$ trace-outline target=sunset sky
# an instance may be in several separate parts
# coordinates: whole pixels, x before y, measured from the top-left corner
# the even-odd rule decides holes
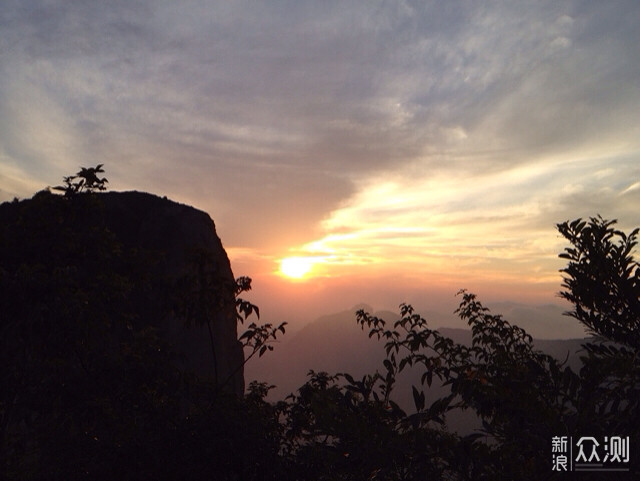
[[[599,214],[618,220],[625,231],[640,225],[640,7],[638,0],[495,2],[459,1],[184,1],[118,0],[114,1],[4,0],[0,3],[0,201],[27,197],[83,167],[104,163],[111,190],[143,190],[196,206],[212,215],[236,274],[254,278],[253,300],[261,307],[265,318],[308,319],[365,301],[377,308],[393,308],[405,300],[423,306],[456,302],[454,292],[465,287],[488,299],[557,304],[562,261],[556,257],[565,245],[553,226],[560,221]]]

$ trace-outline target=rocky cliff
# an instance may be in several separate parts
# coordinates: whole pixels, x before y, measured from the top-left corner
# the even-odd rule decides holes
[[[147,193],[135,192],[110,192],[99,195],[104,205],[106,225],[125,246],[138,249],[155,254],[152,276],[157,281],[146,300],[148,308],[161,307],[154,312],[160,317],[162,328],[181,353],[185,364],[197,372],[214,378],[219,383],[227,382],[240,395],[244,390],[242,345],[237,341],[236,314],[233,295],[230,289],[235,283],[229,260],[215,229],[215,224],[208,214],[195,208]],[[207,285],[201,285],[199,295],[206,296],[217,305],[207,313],[207,319],[185,319],[171,314],[175,307],[170,301],[194,291],[191,285],[188,291],[177,294],[166,290],[178,289],[186,282],[202,283],[199,275],[207,275]],[[201,301],[193,298],[178,300],[185,303]],[[210,340],[212,336],[214,345],[212,350]]]
[[[134,192],[115,192],[77,196],[69,199],[43,192],[30,199],[0,205],[0,287],[5,289],[0,304],[7,322],[3,329],[5,340],[14,335],[31,350],[34,340],[50,339],[51,346],[58,342],[63,350],[72,342],[64,337],[66,326],[73,330],[80,355],[69,354],[85,364],[98,347],[90,348],[87,343],[96,343],[96,335],[76,331],[85,319],[103,319],[100,329],[112,336],[119,324],[127,325],[130,332],[144,333],[148,325],[177,352],[177,365],[212,379],[241,395],[244,389],[242,348],[237,339],[234,291],[235,282],[228,258],[209,215],[194,208],[146,193]]]

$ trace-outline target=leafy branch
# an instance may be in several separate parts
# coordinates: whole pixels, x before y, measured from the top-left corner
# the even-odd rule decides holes
[[[99,164],[95,167],[87,168],[81,166],[81,169],[76,175],[63,177],[64,185],[53,187],[53,190],[62,191],[66,197],[81,193],[93,193],[97,191],[104,191],[107,189],[105,185],[109,181],[104,177],[102,178],[98,177],[98,174],[104,173],[103,164]]]
[[[272,351],[274,347],[270,344],[276,341],[278,332],[284,334],[287,322],[283,322],[278,326],[268,323],[261,325],[252,322],[244,333],[238,338],[244,348],[251,348],[251,353],[245,360],[243,365],[257,353],[262,357],[267,350]],[[239,297],[239,294],[251,290],[251,278],[244,276],[236,279],[235,293],[236,299],[236,315],[238,320],[242,323],[251,315],[255,313],[257,318],[260,318],[259,310],[257,306]]]

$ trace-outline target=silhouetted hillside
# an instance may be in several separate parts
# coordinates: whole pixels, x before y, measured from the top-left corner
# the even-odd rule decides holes
[[[72,480],[77,479],[186,479],[210,479],[210,466],[222,467],[247,442],[235,416],[215,411],[214,403],[241,403],[243,391],[242,348],[236,333],[235,282],[228,259],[210,217],[202,211],[149,194],[135,192],[102,194],[82,192],[61,196],[42,191],[31,199],[0,204],[0,456],[0,479]],[[189,459],[189,463],[168,461],[170,452],[173,459]],[[218,445],[215,453],[200,447]],[[193,423],[201,427],[196,436]]]
[[[111,260],[110,264],[103,262],[100,267],[129,282],[131,291],[126,295],[132,317],[159,328],[183,358],[187,366],[209,376],[214,376],[212,353],[206,326],[193,324],[186,330],[182,320],[176,319],[174,309],[177,283],[194,272],[194,255],[205,252],[209,259],[208,267],[220,286],[233,286],[235,282],[228,258],[209,215],[192,207],[150,194],[139,192],[111,192],[85,196],[79,195],[72,199],[41,192],[32,199],[0,205],[0,219],[3,242],[0,246],[2,266],[10,271],[30,263],[55,273],[57,269],[74,266],[79,273],[84,269],[98,269],[90,255],[95,244],[110,242],[113,252],[104,252]],[[217,356],[217,376],[224,379],[242,365],[243,357],[237,336],[234,301],[231,287],[226,294],[227,299],[219,308],[211,325]],[[242,368],[236,372],[235,390],[239,395],[243,390]],[[43,297],[28,299],[23,307],[45,301]],[[16,317],[22,313],[17,305]]]

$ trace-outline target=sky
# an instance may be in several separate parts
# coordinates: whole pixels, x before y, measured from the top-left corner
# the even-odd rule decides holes
[[[0,201],[27,197],[86,166],[104,165],[111,190],[143,190],[190,204],[211,214],[236,274],[253,277],[253,298],[267,318],[308,319],[364,302],[383,310],[405,301],[422,306],[455,306],[457,289],[466,288],[489,300],[557,304],[563,263],[557,256],[566,244],[554,228],[561,221],[600,214],[627,230],[640,225],[640,2],[630,1],[349,1],[273,0],[268,2],[233,0],[210,1],[114,0],[109,2],[54,0],[3,0],[0,6]]]

